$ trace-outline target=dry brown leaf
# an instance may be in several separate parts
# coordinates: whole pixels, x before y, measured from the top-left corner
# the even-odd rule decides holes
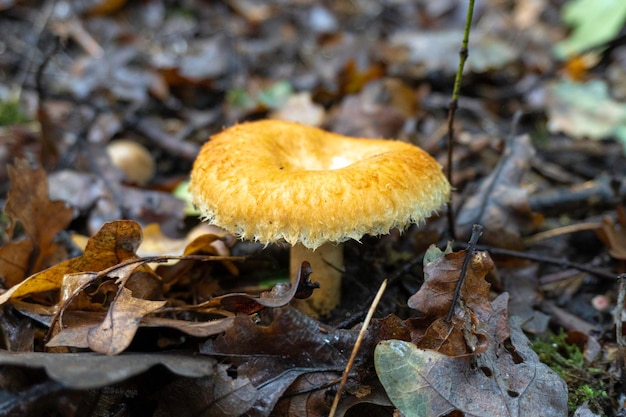
[[[125,260],[136,257],[135,252],[141,241],[141,228],[136,222],[122,220],[106,223],[95,236],[90,239],[82,256],[70,259],[48,269],[29,277],[0,296],[0,305],[12,299],[23,297],[30,294],[61,289],[64,275],[89,271],[101,271],[114,266]]]
[[[73,217],[73,210],[62,201],[50,201],[48,194],[47,178],[44,170],[40,168],[36,169],[31,168],[25,160],[17,160],[14,166],[8,167],[8,174],[11,185],[4,210],[11,221],[7,233],[10,238],[14,238],[15,226],[20,222],[27,237],[11,243],[0,250],[0,269],[3,273],[7,287],[11,287],[22,281],[26,276],[45,269],[65,259],[66,255],[65,248],[54,241],[57,234],[67,228]]]
[[[187,379],[179,379],[165,387],[157,399],[158,404],[155,416],[195,417],[202,416],[229,417],[238,417],[244,415],[258,415],[249,413],[250,408],[261,395],[247,377],[239,375],[233,376],[228,365],[219,364],[214,367],[214,374],[210,377]]]
[[[164,234],[159,223],[150,223],[142,228],[143,234],[143,240],[137,252],[138,256],[144,257],[148,256],[194,254],[200,252],[216,255],[228,256],[230,253],[224,242],[219,239],[227,235],[225,231],[207,223],[202,223],[192,229],[183,238],[172,238]],[[210,243],[215,247],[213,251],[194,251],[190,250],[190,245],[198,238],[204,235],[216,236]]]
[[[460,412],[467,417],[490,416],[495,417],[536,415],[560,417],[567,414],[567,387],[564,381],[546,365],[540,362],[536,354],[529,346],[529,342],[516,321],[511,322],[510,331],[507,310],[508,294],[504,293],[493,302],[493,313],[484,326],[492,342],[484,353],[472,356],[452,357],[430,350],[419,349],[412,343],[395,340],[381,342],[376,348],[375,356],[377,373],[394,405],[407,417],[451,415]]]
[[[0,248],[0,271],[2,271],[2,278],[4,282],[4,286],[8,288],[12,287],[23,281],[24,278],[27,274],[31,254],[34,248],[34,243],[29,239],[23,239],[13,242],[9,242]]]
[[[524,249],[521,239],[521,231],[530,228],[534,221],[528,201],[527,191],[520,186],[522,178],[530,168],[531,160],[535,152],[528,135],[511,138],[508,142],[504,154],[496,167],[490,175],[484,179],[477,192],[467,199],[458,214],[457,223],[457,229],[458,237],[469,237],[473,224],[480,224],[485,227],[481,241],[486,244],[490,244],[500,247],[518,250]]]
[[[236,316],[234,325],[212,343],[207,343],[202,353],[231,356],[232,363],[237,366],[238,375],[250,377],[261,394],[254,406],[255,414],[261,416],[269,414],[282,394],[299,376],[310,373],[323,373],[326,383],[336,379],[346,364],[350,350],[356,337],[356,331],[336,330],[322,324],[317,321],[290,307],[272,310],[272,322],[266,325],[256,323],[248,316]]]
[[[462,265],[467,251],[460,251],[447,254],[424,266],[424,273],[427,278],[421,289],[408,300],[408,306],[418,311],[422,317],[431,317],[436,318],[446,315],[452,302],[453,292],[459,278]],[[476,252],[472,257],[464,285],[461,291],[461,296],[465,304],[472,309],[478,310],[491,311],[488,299],[490,285],[484,279],[486,275],[493,267],[493,262],[487,252]]]
[[[150,316],[142,318],[141,327],[164,327],[176,329],[186,334],[196,337],[204,337],[213,336],[222,333],[232,326],[235,316],[226,317],[214,320],[206,321],[193,322],[185,320],[179,320]]]
[[[616,223],[610,216],[604,216],[601,229],[597,232],[599,237],[607,246],[609,250],[609,254],[615,259],[626,261],[626,224],[622,224],[621,221]]]
[[[89,348],[88,336],[90,331],[96,328],[103,322],[106,313],[103,311],[94,312],[82,311],[67,311],[63,317],[64,328],[55,335],[46,345],[48,347],[66,347]],[[188,335],[195,337],[207,337],[216,335],[224,332],[233,325],[234,316],[207,321],[193,322],[186,320],[181,320],[171,319],[153,316],[145,316],[141,319],[140,327],[161,328],[169,328],[178,330]]]
[[[159,309],[165,305],[166,301],[153,301],[145,300],[133,297],[131,291],[126,288],[122,287],[116,298],[112,303],[103,322],[96,328],[91,329],[88,334],[87,339],[90,348],[97,352],[112,355],[118,354],[124,351],[130,344],[139,326],[141,318]]]
[[[446,254],[424,266],[426,280],[418,292],[408,299],[408,306],[418,311],[419,317],[408,320],[412,327],[412,340],[418,347],[432,349],[454,356],[483,351],[486,347],[486,338],[479,329],[480,323],[487,320],[492,314],[491,305],[488,298],[490,285],[485,281],[485,276],[493,267],[493,263],[487,252],[477,252],[472,257],[461,293],[462,303],[455,307],[455,312],[450,323],[445,321],[452,302],[454,290],[459,278],[466,251],[461,251]]]

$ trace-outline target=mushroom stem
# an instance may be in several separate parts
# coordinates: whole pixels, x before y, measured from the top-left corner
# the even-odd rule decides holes
[[[314,317],[327,316],[339,303],[341,295],[341,280],[344,266],[343,255],[343,244],[330,243],[326,243],[314,250],[308,249],[303,244],[298,243],[291,248],[290,255],[290,276],[295,277],[299,269],[302,262],[306,260],[311,264],[312,270],[311,281],[319,283],[320,287],[313,292],[312,296],[304,300],[295,300],[295,305],[302,311]]]

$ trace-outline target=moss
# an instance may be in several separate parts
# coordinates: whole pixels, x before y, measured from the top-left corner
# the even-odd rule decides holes
[[[18,124],[28,121],[28,118],[22,110],[19,101],[16,99],[9,99],[4,101],[0,101],[0,126],[6,126]]]
[[[615,397],[613,377],[599,361],[590,362],[586,361],[583,351],[576,344],[568,342],[566,333],[561,329],[559,334],[534,341],[531,346],[538,355],[541,361],[549,366],[562,377],[568,387],[568,405],[571,416],[579,406],[587,402],[591,410],[602,415],[616,405],[611,403]]]

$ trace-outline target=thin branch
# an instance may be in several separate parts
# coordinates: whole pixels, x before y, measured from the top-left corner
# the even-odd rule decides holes
[[[349,373],[368,328],[370,322],[387,285],[387,280],[384,280],[381,284],[379,289],[371,305],[365,320],[363,323],[354,346],[347,364],[344,370],[339,387],[335,395],[329,415],[329,417],[334,417],[344,388],[348,378]]]
[[[482,234],[483,226],[479,224],[474,224],[472,228],[472,232],[461,269],[459,278],[455,287],[451,305],[445,320],[446,323],[451,323],[456,305],[460,297],[461,290],[463,286],[472,257],[476,249],[477,242]]]
[[[562,268],[571,268],[588,273],[597,277],[609,280],[615,281],[617,275],[609,271],[603,269],[590,267],[586,265],[570,261],[537,254],[512,250],[479,245],[476,249],[487,251],[493,255],[504,256],[530,260],[534,261],[558,266]]]
[[[452,99],[449,105],[448,122],[448,143],[447,166],[447,176],[448,180],[452,186],[454,136],[454,120],[459,98],[462,75],[465,63],[469,55],[469,37],[474,7],[474,0],[469,0],[468,10],[467,13],[462,47],[459,53],[460,59],[453,88]],[[447,215],[448,223],[448,227],[451,239],[455,241],[456,237],[452,196],[451,194]]]

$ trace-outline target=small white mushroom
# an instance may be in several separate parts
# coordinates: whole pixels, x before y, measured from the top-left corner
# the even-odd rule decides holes
[[[155,171],[155,163],[153,158],[149,151],[143,146],[134,141],[123,139],[112,141],[107,147],[107,152],[113,164],[123,172],[126,181],[142,186],[147,184],[153,178]]]

